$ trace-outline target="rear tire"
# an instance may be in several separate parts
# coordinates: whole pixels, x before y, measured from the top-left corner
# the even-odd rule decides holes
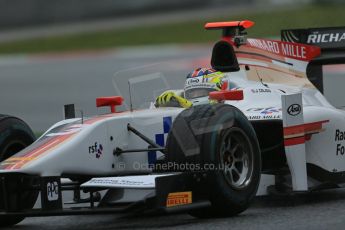
[[[236,215],[247,209],[252,201],[256,194],[260,179],[261,165],[260,149],[254,129],[248,120],[242,112],[233,106],[221,104],[215,105],[202,105],[193,107],[184,111],[178,115],[173,124],[172,131],[169,133],[167,143],[167,161],[182,164],[186,163],[193,164],[221,166],[221,168],[208,171],[209,178],[208,185],[210,189],[210,195],[211,207],[190,211],[191,215],[202,218],[215,217],[227,217]],[[193,138],[198,147],[190,143]],[[200,154],[188,155],[194,151]],[[186,132],[187,128],[192,132]]]
[[[12,156],[16,153],[28,146],[35,141],[35,137],[29,126],[23,121],[15,117],[4,115],[0,115],[0,162]],[[10,192],[6,200],[9,208],[4,211],[9,211],[14,212],[32,208],[37,200],[38,192],[34,191],[21,191],[20,188],[24,187],[28,187],[36,182],[32,179],[15,176],[6,176],[4,179],[5,188]],[[22,221],[26,217],[20,216],[0,216],[0,227],[8,227],[16,224]],[[2,189],[0,189],[0,211],[5,209],[4,196]],[[16,193],[20,190],[19,195]]]

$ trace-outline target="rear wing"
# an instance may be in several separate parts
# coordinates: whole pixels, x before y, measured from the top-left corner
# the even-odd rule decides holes
[[[278,71],[286,73],[286,75],[293,76],[300,78],[306,78],[306,68],[308,63],[316,57],[320,55],[320,49],[319,47],[296,43],[265,39],[248,39],[247,36],[246,29],[251,28],[254,24],[254,22],[247,20],[242,21],[218,22],[207,23],[204,29],[211,30],[223,30],[222,39],[215,44],[212,52],[211,65],[214,69],[225,72],[234,72],[239,70],[241,65],[247,64],[265,66]],[[306,85],[302,82],[298,82],[302,85]]]
[[[248,80],[255,81],[264,81],[268,83],[276,83],[305,88],[315,88],[315,85],[311,83],[307,76],[307,67],[310,61],[319,56],[321,51],[319,47],[304,44],[265,39],[249,39],[246,35],[246,29],[251,28],[255,23],[251,21],[245,20],[243,21],[217,22],[207,23],[204,27],[208,30],[222,30],[223,34],[220,40],[214,45],[211,60],[211,65],[213,69],[224,72],[234,72],[239,71],[241,66],[247,68],[247,74]]]
[[[309,64],[307,70],[307,75],[310,81],[323,93],[323,78],[322,65],[333,64],[345,64],[345,27],[329,27],[327,28],[319,28],[297,29],[289,29],[281,31],[281,40],[295,43],[299,43],[317,46],[321,48],[321,55],[313,59]]]

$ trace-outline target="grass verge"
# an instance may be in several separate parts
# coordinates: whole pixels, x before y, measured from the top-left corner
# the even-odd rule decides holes
[[[152,26],[106,31],[102,32],[86,33],[75,35],[70,35],[21,41],[8,42],[0,44],[0,54],[19,53],[56,52],[58,51],[87,50],[110,48],[125,46],[176,43],[200,43],[214,41],[218,39],[220,35],[220,31],[204,31],[203,26],[206,21],[199,20],[180,23],[174,23],[166,25]],[[345,18],[345,5],[317,5],[313,6],[305,6],[294,10],[290,9],[271,12],[267,12],[242,14],[227,18],[216,18],[210,21],[238,20],[245,19],[256,21],[256,26],[248,30],[250,37],[259,37],[280,36],[280,29],[294,28],[298,28],[340,26],[344,26]]]

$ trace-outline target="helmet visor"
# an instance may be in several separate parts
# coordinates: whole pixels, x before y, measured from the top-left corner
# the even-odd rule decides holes
[[[188,100],[197,98],[204,97],[209,95],[209,92],[216,91],[216,89],[212,88],[195,88],[187,90],[185,92],[185,98]]]

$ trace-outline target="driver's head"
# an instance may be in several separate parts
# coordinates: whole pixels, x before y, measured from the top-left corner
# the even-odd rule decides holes
[[[198,68],[192,72],[187,75],[187,78],[185,84],[184,91],[184,95],[187,100],[190,100],[202,97],[205,97],[209,95],[209,92],[221,90],[221,86],[222,88],[224,74],[223,73],[210,68]]]

